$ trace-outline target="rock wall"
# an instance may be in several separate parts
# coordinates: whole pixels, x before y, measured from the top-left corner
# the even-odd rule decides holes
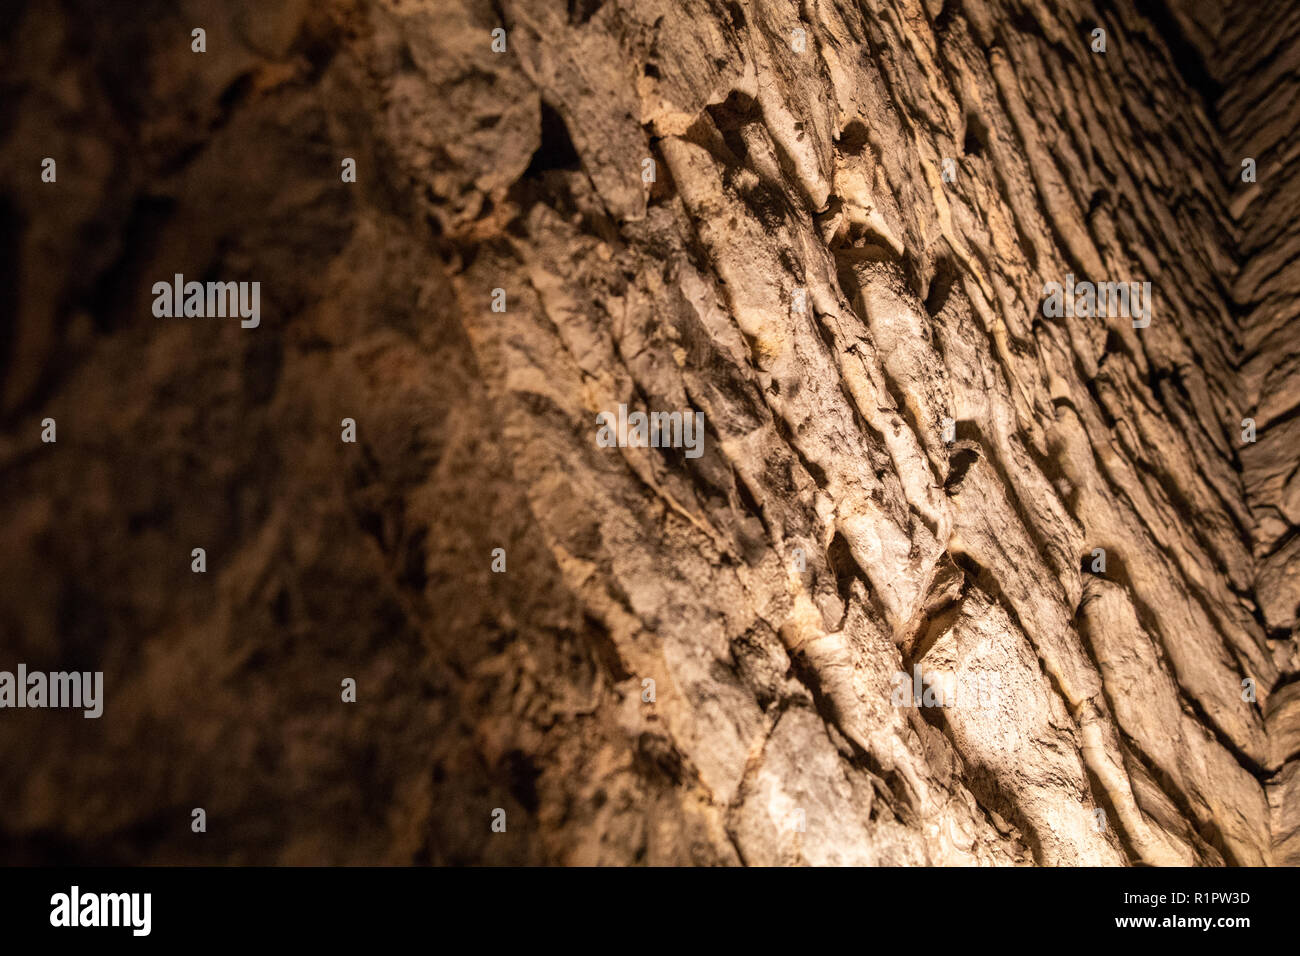
[[[139,3],[119,12],[72,0],[8,8],[0,204],[11,307],[0,329],[0,668],[103,670],[106,710],[98,721],[60,710],[0,710],[0,856],[16,862],[859,864],[1265,864],[1300,860],[1297,466],[1294,71],[1300,9],[1224,15],[1209,4],[1097,6],[1075,0],[569,1],[389,0]],[[173,278],[261,282],[262,321],[154,316],[153,283]],[[597,415],[702,412],[702,444],[605,447]],[[1101,316],[1050,307],[1050,283],[1151,283],[1144,309]],[[957,698],[939,707],[922,691],[932,674]],[[41,182],[42,158],[57,158],[57,182]]]
[[[1236,162],[1255,159],[1258,183],[1235,197],[1229,209],[1238,225],[1236,237],[1240,267],[1230,292],[1240,327],[1240,370],[1246,405],[1258,431],[1257,440],[1240,452],[1247,499],[1255,522],[1256,596],[1268,635],[1281,641],[1295,634],[1300,601],[1300,475],[1296,466],[1300,441],[1300,327],[1297,323],[1296,293],[1300,290],[1300,226],[1295,162],[1300,155],[1294,129],[1300,86],[1292,66],[1300,56],[1300,10],[1244,8],[1222,36],[1215,62],[1223,78],[1217,109],[1225,147]],[[1264,709],[1271,746],[1271,767],[1281,767],[1267,786],[1273,813],[1274,863],[1300,865],[1300,760],[1300,687],[1294,665],[1285,671]]]

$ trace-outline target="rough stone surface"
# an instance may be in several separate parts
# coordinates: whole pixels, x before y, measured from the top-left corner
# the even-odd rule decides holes
[[[0,210],[8,307],[0,332],[0,668],[103,670],[107,703],[98,722],[64,711],[0,710],[0,859],[18,862],[761,864],[1300,864],[1300,321],[1300,141],[1296,140],[1300,6],[1194,3],[1091,4],[1082,0],[569,0],[356,0],[102,4],[10,4],[0,16]],[[262,323],[153,317],[151,286],[174,275],[262,282]],[[617,409],[703,412],[704,451],[596,445],[596,414]],[[1044,285],[1066,279],[1152,283],[1152,321],[1044,315]],[[974,704],[913,706],[915,669],[996,690]],[[43,156],[58,157],[58,184],[40,183]],[[190,833],[190,808],[207,809],[208,833]],[[339,182],[342,157],[356,158],[358,182]],[[207,549],[208,573],[190,573],[193,547]],[[357,444],[339,442],[342,418],[357,420]],[[1245,156],[1258,159],[1258,183],[1240,181]],[[207,29],[207,53],[190,52],[193,27]],[[41,443],[43,418],[57,419],[58,443]],[[342,678],[357,680],[357,703],[340,702]]]

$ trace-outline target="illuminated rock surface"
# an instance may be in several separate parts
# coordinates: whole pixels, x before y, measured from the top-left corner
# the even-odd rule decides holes
[[[1295,130],[1300,7],[1223,14],[1210,2],[1105,14],[1082,2],[780,2],[333,0],[324,3],[140,4],[116,16],[35,5],[14,14],[0,71],[8,93],[1,158],[10,311],[0,334],[0,664],[105,671],[106,713],[97,722],[55,711],[0,712],[0,855],[14,861],[339,863],[1300,864],[1300,664],[1294,632],[1300,596],[1300,201]],[[175,275],[261,282],[262,324],[152,316],[150,286]],[[596,415],[622,404],[640,412],[703,411],[703,455],[676,448],[598,447]],[[1071,281],[1152,283],[1151,319],[1044,315],[1044,286]],[[993,687],[972,706],[913,706],[916,667]],[[42,156],[59,157],[57,185],[38,181]],[[190,808],[202,806],[209,832],[189,832]],[[58,420],[58,443],[40,443],[43,418]],[[190,52],[192,27],[207,29],[207,53]],[[339,182],[343,157],[356,158],[357,183]],[[207,573],[190,572],[193,547],[207,549]],[[344,677],[357,680],[357,703],[339,701]]]

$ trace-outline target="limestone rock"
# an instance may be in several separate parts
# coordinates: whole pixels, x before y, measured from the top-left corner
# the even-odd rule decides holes
[[[329,0],[268,5],[237,1],[107,6],[17,3],[4,14],[0,164],[9,311],[0,336],[0,666],[104,671],[104,718],[37,709],[0,711],[0,859],[29,862],[1127,865],[1300,863],[1300,439],[1300,163],[1295,131],[1300,5],[1109,5],[1080,0],[819,0],[805,4],[647,0]],[[151,286],[176,276],[261,283],[261,323],[153,315]],[[599,414],[703,413],[698,445],[599,441]],[[1047,309],[1051,283],[1151,283],[1138,314]],[[193,805],[211,820],[200,841],[187,828]],[[208,53],[190,52],[193,26],[208,30]],[[44,156],[58,157],[57,183],[39,179]]]

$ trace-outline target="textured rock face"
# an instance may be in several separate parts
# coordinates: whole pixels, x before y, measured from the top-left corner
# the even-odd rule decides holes
[[[1078,2],[752,2],[387,0],[180,5],[157,0],[110,17],[93,4],[20,5],[6,14],[3,218],[11,308],[0,336],[0,668],[103,670],[106,712],[98,721],[55,710],[0,710],[0,854],[17,861],[357,863],[1290,864],[1300,862],[1300,672],[1295,632],[1300,593],[1300,281],[1294,124],[1300,7],[1226,14],[1209,2],[1117,10]],[[151,287],[174,276],[262,283],[262,321],[154,317]],[[702,412],[700,447],[607,447],[596,416],[626,412]],[[1142,309],[1098,316],[1047,306],[1049,283],[1151,283]],[[206,808],[208,833],[190,832],[191,808]],[[44,156],[58,158],[57,183],[39,180]]]
[[[1227,146],[1240,156],[1256,158],[1266,171],[1257,186],[1232,202],[1242,265],[1230,290],[1239,318],[1241,349],[1240,370],[1245,402],[1258,427],[1258,440],[1240,451],[1245,489],[1254,522],[1252,538],[1258,604],[1269,635],[1280,640],[1296,633],[1300,603],[1300,412],[1300,328],[1297,322],[1296,290],[1300,290],[1300,229],[1297,225],[1296,137],[1293,130],[1300,85],[1291,66],[1300,55],[1300,10],[1251,10],[1224,33],[1216,57],[1222,87],[1217,106]],[[1272,768],[1282,767],[1265,782],[1271,808],[1275,863],[1300,865],[1300,760],[1300,690],[1293,667],[1264,705]]]

